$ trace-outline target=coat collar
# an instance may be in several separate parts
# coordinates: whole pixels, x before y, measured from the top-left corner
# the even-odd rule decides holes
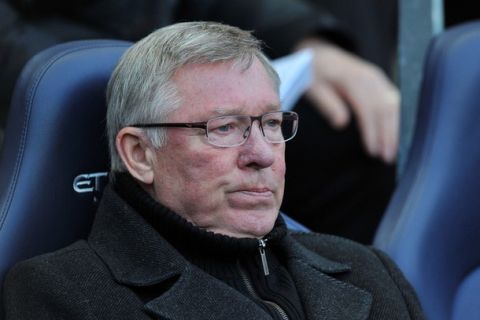
[[[308,249],[291,237],[284,238],[284,246],[287,256],[287,266],[293,278],[302,301],[304,301],[304,308],[307,319],[339,319],[350,320],[359,319],[367,319],[369,315],[372,302],[372,297],[370,293],[349,283],[339,280],[335,277],[336,275],[347,274],[351,272],[351,267],[345,264],[332,261]]]
[[[269,319],[265,312],[252,301],[227,285],[204,272],[188,262],[137,213],[114,192],[111,187],[107,186],[88,241],[91,246],[108,267],[117,282],[124,285],[138,287],[149,287],[176,277],[175,283],[168,291],[145,304],[147,312],[168,319],[265,319]],[[335,275],[350,272],[350,266],[329,260],[309,250],[288,235],[282,244],[287,257],[287,265],[297,286],[308,319],[367,319],[371,303],[371,296],[368,292],[336,279]]]

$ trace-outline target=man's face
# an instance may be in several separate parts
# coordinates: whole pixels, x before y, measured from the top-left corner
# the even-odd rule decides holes
[[[259,127],[258,121],[255,121],[250,136],[243,145],[229,148],[216,147],[208,143],[203,129],[171,128],[167,129],[167,145],[156,151],[156,161],[154,167],[154,180],[152,193],[156,199],[196,225],[214,232],[237,237],[261,237],[271,230],[277,217],[283,196],[285,168],[284,153],[285,143],[275,144],[268,143],[264,138]],[[280,109],[280,102],[271,80],[260,62],[256,59],[251,67],[244,71],[230,63],[221,63],[186,66],[179,70],[173,78],[182,101],[179,108],[169,115],[168,122],[201,122],[220,115],[246,115],[255,116]]]

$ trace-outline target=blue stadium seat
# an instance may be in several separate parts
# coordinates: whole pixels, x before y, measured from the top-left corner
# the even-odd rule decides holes
[[[87,233],[95,210],[95,187],[104,180],[101,175],[108,170],[108,157],[104,129],[105,107],[105,86],[117,60],[130,43],[119,41],[78,41],[55,46],[36,55],[26,66],[17,82],[10,110],[0,162],[0,284],[11,265],[20,260],[67,245]]]
[[[107,142],[105,136],[105,87],[117,60],[131,44],[130,42],[110,40],[83,40],[61,44],[43,51],[29,61],[17,82],[5,133],[5,139],[0,161],[0,289],[6,271],[17,261],[65,246],[86,235],[89,229],[103,185],[107,182],[108,160]],[[287,217],[289,228],[305,231],[305,227]]]
[[[376,246],[386,251],[397,263],[416,289],[428,319],[440,320],[447,319],[480,319],[480,22],[472,22],[449,29],[435,38],[430,46],[425,66],[415,132],[406,168],[378,230],[375,241]]]

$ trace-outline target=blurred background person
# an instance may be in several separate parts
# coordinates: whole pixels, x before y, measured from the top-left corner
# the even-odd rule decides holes
[[[340,235],[365,243],[371,243],[379,222],[394,190],[396,177],[395,161],[398,145],[399,106],[400,102],[398,90],[395,86],[397,34],[397,0],[384,1],[368,0],[358,1],[336,0],[307,0],[316,10],[327,11],[334,15],[353,44],[353,48],[339,46],[327,48],[317,45],[318,61],[323,62],[317,72],[331,73],[334,80],[320,88],[313,86],[304,99],[299,102],[295,109],[303,124],[297,135],[297,139],[290,144],[286,154],[289,166],[283,210],[301,222],[317,231]],[[333,63],[327,56],[343,57]]]

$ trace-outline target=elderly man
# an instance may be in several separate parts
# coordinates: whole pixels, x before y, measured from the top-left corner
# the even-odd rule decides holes
[[[298,116],[293,112],[281,112],[278,93],[279,79],[260,49],[258,41],[247,32],[218,23],[190,22],[162,28],[143,39],[126,52],[113,74],[108,87],[108,111],[107,122],[112,164],[112,182],[105,192],[88,240],[78,242],[62,250],[23,262],[10,271],[5,288],[6,319],[329,319],[423,319],[418,302],[410,286],[389,259],[379,251],[334,236],[289,233],[278,212],[282,201],[286,166],[284,161],[285,143],[296,135]]]

